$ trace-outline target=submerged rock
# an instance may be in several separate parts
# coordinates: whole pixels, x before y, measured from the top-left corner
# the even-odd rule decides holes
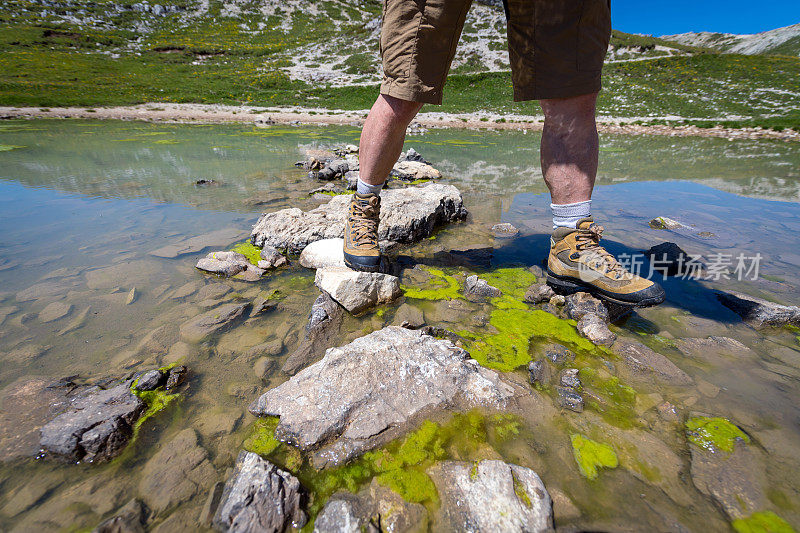
[[[340,238],[336,239],[325,239],[313,242],[307,246],[305,248],[300,255],[299,260],[300,264],[305,268],[316,269],[334,266],[335,267],[345,267],[343,250],[344,240]]]
[[[417,330],[388,326],[341,347],[329,349],[322,360],[303,370],[288,381],[262,395],[249,409],[256,416],[272,415],[281,417],[275,436],[307,451],[324,446],[312,456],[315,465],[339,464],[361,453],[384,443],[406,430],[414,417],[434,409],[447,407],[468,408],[480,405],[500,406],[515,393],[514,388],[500,379],[496,373],[480,366],[464,351],[449,341],[436,339]]]
[[[198,316],[184,323],[180,328],[180,332],[182,337],[189,342],[200,342],[210,335],[221,331],[228,327],[236,320],[242,316],[252,305],[248,302],[243,303],[232,303],[222,305]]]
[[[47,323],[55,321],[68,315],[72,309],[72,305],[67,303],[59,302],[53,302],[48,305],[39,313],[38,317],[41,322]]]
[[[287,374],[293,375],[323,354],[326,349],[332,346],[332,341],[339,332],[344,318],[343,309],[323,290],[312,306],[308,322],[305,327],[304,337],[297,348],[288,356],[281,370]]]
[[[519,229],[509,223],[499,223],[491,226],[491,231],[494,236],[498,238],[511,238],[519,234]]]
[[[219,506],[213,519],[214,528],[223,532],[282,532],[302,528],[306,522],[306,515],[301,509],[302,489],[298,480],[289,473],[281,470],[255,453],[242,451],[237,458],[233,473],[225,485]]]
[[[160,386],[166,382],[166,377],[160,370],[154,369],[145,372],[138,376],[135,381],[135,389],[141,391],[148,391],[153,390]]]
[[[329,267],[316,270],[315,285],[321,290],[325,291],[337,302],[350,312],[355,314],[374,306],[394,300],[402,294],[398,277],[387,274],[355,271],[345,267]]]
[[[133,499],[116,512],[114,516],[100,523],[91,533],[145,533],[144,525],[146,515],[144,507],[140,501]]]
[[[616,334],[610,331],[605,321],[598,315],[594,313],[587,313],[578,321],[577,326],[578,332],[593,343],[597,345],[611,346],[616,339]]]
[[[70,401],[66,410],[41,428],[40,445],[43,452],[50,456],[69,461],[100,462],[114,457],[126,446],[133,433],[132,426],[145,409],[145,404],[130,391],[131,381],[127,381],[105,390],[94,388]]]
[[[689,227],[679,222],[667,217],[660,216],[653,219],[649,222],[649,226],[654,229],[662,229],[675,230]]]
[[[459,191],[451,185],[429,184],[427,186],[385,190],[380,194],[382,199],[379,232],[379,240],[405,243],[414,242],[431,235],[436,226],[465,217],[467,213]],[[279,249],[286,249],[288,253],[300,253],[308,244],[323,239],[342,238],[350,200],[350,196],[336,196],[329,202],[305,213],[297,208],[290,208],[262,215],[254,226],[251,236],[251,242],[257,246],[269,245]]]
[[[556,387],[557,396],[557,400],[560,407],[579,413],[583,412],[584,408],[584,398],[576,390],[570,387]]]
[[[721,303],[737,314],[746,322],[755,327],[792,325],[800,327],[800,307],[792,306],[785,306],[747,295],[736,293],[717,292],[716,296]]]
[[[428,471],[436,486],[442,501],[441,508],[434,530],[490,532],[509,531],[544,532],[553,530],[552,501],[543,483],[533,470],[515,465],[510,465],[498,460],[485,460],[478,463],[447,461],[432,466]]]
[[[620,355],[628,366],[636,373],[654,374],[661,379],[676,385],[687,385],[693,382],[692,378],[673,363],[665,356],[654,351],[642,343],[636,342],[625,341],[615,343],[613,348],[616,353]]]
[[[476,275],[472,275],[467,277],[465,281],[464,292],[469,299],[478,299],[498,297],[502,295],[502,290],[488,284],[485,280],[481,279]]]
[[[201,258],[196,264],[196,268],[208,272],[224,275],[230,277],[241,273],[253,266],[244,255],[236,252],[228,251],[218,251],[209,253],[205,258]]]

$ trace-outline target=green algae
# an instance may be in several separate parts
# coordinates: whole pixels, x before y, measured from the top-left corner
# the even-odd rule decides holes
[[[10,145],[0,144],[0,152],[9,151],[17,149],[25,148],[25,146],[14,145]]]
[[[136,389],[138,378],[131,384],[131,393],[141,399],[146,404],[146,409],[133,425],[134,439],[144,422],[146,421],[165,409],[176,401],[181,398],[180,394],[167,392],[163,386],[153,390],[147,391],[140,391]],[[168,371],[178,363],[174,364],[158,369],[163,373]]]
[[[248,261],[256,266],[261,259],[261,248],[255,246],[249,241],[245,241],[234,245],[231,251],[239,253],[245,256],[248,260]]]
[[[525,488],[523,483],[519,480],[517,478],[512,471],[513,486],[515,493],[521,502],[528,508],[532,508],[532,503],[530,497],[527,492]]]
[[[275,430],[279,422],[279,417],[260,417],[251,426],[248,436],[245,440],[243,446],[245,450],[264,456],[267,456],[274,452],[281,444],[274,435]]]
[[[461,285],[456,278],[437,268],[422,266],[421,268],[433,277],[427,284],[428,288],[420,288],[403,285],[401,286],[407,298],[427,300],[448,300],[462,298],[461,291]]]
[[[610,445],[592,440],[580,434],[571,434],[571,440],[573,451],[573,455],[577,463],[582,474],[589,480],[593,480],[598,477],[600,468],[616,468],[619,464],[617,456],[614,450]]]
[[[691,417],[685,424],[689,441],[702,448],[712,451],[716,449],[732,453],[736,439],[740,439],[746,443],[750,442],[750,437],[739,428],[728,420],[721,417]]]
[[[496,441],[500,442],[504,442],[519,435],[521,424],[518,417],[512,414],[498,414],[491,417],[492,427],[493,433]]]
[[[620,427],[631,427],[636,416],[635,406],[637,397],[636,392],[632,387],[624,384],[615,375],[607,378],[602,377],[599,371],[590,367],[584,367],[579,369],[579,377],[583,387],[590,389],[597,398],[588,398],[586,402],[589,407],[601,414],[606,421]]]
[[[483,366],[505,372],[511,371],[530,362],[529,348],[531,339],[536,338],[551,340],[565,345],[575,350],[594,352],[598,349],[589,341],[579,335],[575,329],[575,322],[564,320],[542,310],[534,309],[496,309],[491,313],[489,322],[498,333],[480,334],[466,331],[457,333],[468,340],[467,352]]]
[[[772,511],[757,512],[746,518],[737,519],[732,522],[733,529],[738,533],[794,533],[795,531],[790,524]]]

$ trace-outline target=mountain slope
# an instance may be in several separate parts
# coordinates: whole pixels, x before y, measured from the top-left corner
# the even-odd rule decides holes
[[[776,54],[800,56],[800,23],[759,33],[742,35],[723,33],[701,32],[692,32],[680,34],[661,36],[662,39],[690,46],[697,46],[709,48],[728,53],[736,53],[748,55],[761,54]]]

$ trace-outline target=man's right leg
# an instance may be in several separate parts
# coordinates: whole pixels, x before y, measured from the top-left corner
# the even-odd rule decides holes
[[[380,206],[380,191],[402,150],[407,126],[416,115],[423,104],[399,99],[388,95],[381,94],[373,106],[365,122],[361,136],[359,154],[359,176],[356,192],[352,198],[344,235],[344,259],[347,266],[354,270],[371,271],[379,271],[381,258],[377,235]]]

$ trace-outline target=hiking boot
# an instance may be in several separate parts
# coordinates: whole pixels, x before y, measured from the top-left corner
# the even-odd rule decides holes
[[[579,220],[577,229],[567,228],[556,228],[551,238],[551,248],[547,265],[547,283],[555,289],[564,292],[585,291],[599,298],[625,305],[640,307],[654,306],[663,302],[665,298],[665,293],[661,286],[651,281],[630,273],[608,252],[598,244],[604,229],[590,217]]]
[[[381,258],[378,242],[378,228],[380,208],[380,197],[375,194],[362,195],[355,192],[351,200],[344,235],[344,262],[351,269],[361,271],[375,272],[379,270]]]

